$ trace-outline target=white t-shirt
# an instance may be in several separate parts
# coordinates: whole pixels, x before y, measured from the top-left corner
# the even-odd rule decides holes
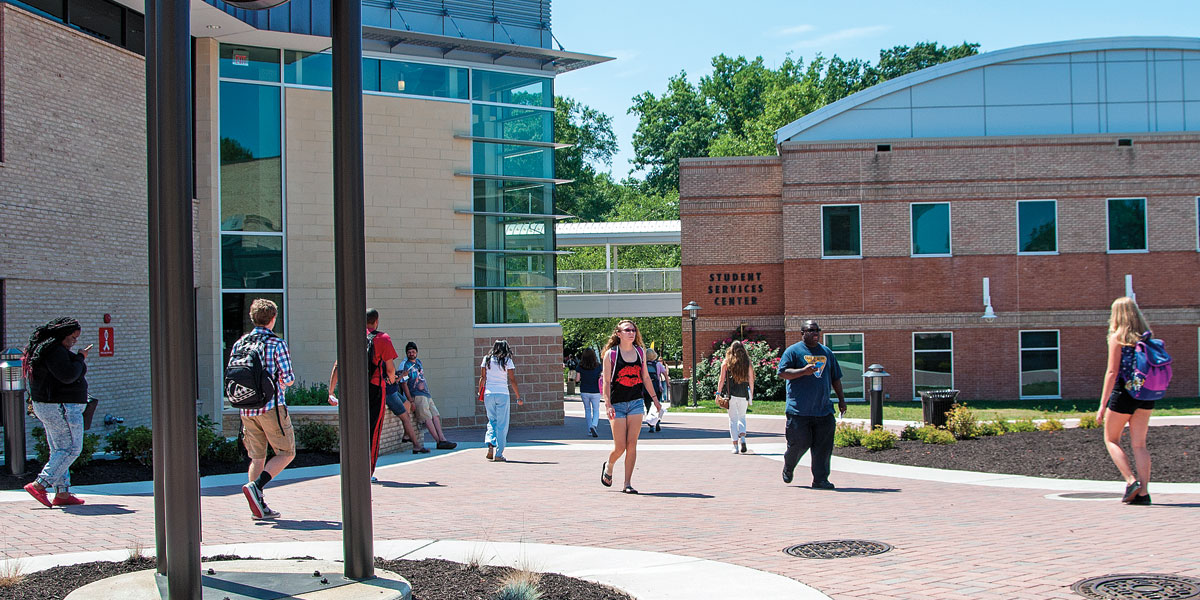
[[[486,367],[486,371],[485,394],[509,394],[508,375],[508,371],[514,370],[514,364],[511,358],[506,359],[506,363],[503,370],[489,354],[481,363],[480,367]]]

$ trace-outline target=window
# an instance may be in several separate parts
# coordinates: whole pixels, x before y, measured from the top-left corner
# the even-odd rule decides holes
[[[477,104],[472,107],[472,135],[477,136],[513,140],[551,142],[553,137],[553,111]]]
[[[822,207],[822,258],[861,258],[860,205],[828,205]]]
[[[220,85],[220,182],[221,230],[226,231],[266,231],[281,232],[283,227],[282,192],[281,127],[280,118],[281,104],[280,87],[222,81]]]
[[[951,256],[951,236],[950,203],[912,203],[910,207],[911,227],[911,252],[913,256]]]
[[[913,334],[913,383],[914,399],[922,390],[953,388],[953,353],[951,332],[924,332]]]
[[[842,385],[846,399],[865,399],[863,375],[864,367],[863,333],[851,333],[835,334],[831,333],[824,336],[824,343],[831,349],[843,372]],[[831,398],[836,398],[836,394],[831,391]]]
[[[222,44],[219,51],[219,77],[269,82],[280,82],[280,50],[272,48],[263,48],[251,46],[242,46]]]
[[[1057,202],[1053,200],[1026,200],[1017,202],[1018,254],[1057,254]]]
[[[1107,215],[1108,241],[1108,252],[1144,252],[1148,250],[1147,239],[1146,198],[1118,198],[1108,200]]]
[[[1060,398],[1059,333],[1056,329],[1048,331],[1020,331],[1020,398]]]
[[[475,68],[472,72],[472,100],[529,106],[553,107],[553,79],[534,75],[486,71]]]

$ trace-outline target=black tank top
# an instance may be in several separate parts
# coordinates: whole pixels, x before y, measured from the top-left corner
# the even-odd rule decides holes
[[[625,361],[619,348],[616,349],[615,374],[610,389],[610,399],[611,403],[635,401],[642,401],[644,390],[642,375],[643,367],[640,354],[633,362]]]

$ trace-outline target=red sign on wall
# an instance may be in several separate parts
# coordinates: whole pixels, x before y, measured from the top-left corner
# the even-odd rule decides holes
[[[104,357],[110,357],[114,355],[114,328],[110,327],[103,327],[99,329],[99,339],[98,346],[99,356]]]

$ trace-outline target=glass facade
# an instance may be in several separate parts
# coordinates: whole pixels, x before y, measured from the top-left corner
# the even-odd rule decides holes
[[[1108,235],[1108,251],[1113,252],[1136,252],[1148,250],[1147,237],[1146,202],[1144,198],[1108,199],[1107,215]]]
[[[861,257],[861,236],[860,207],[856,205],[835,205],[822,207],[822,257],[827,258],[856,258]]]
[[[914,203],[910,205],[911,215],[911,252],[913,256],[949,256],[951,252],[951,236],[950,203]]]
[[[1057,202],[1053,200],[1017,201],[1018,249],[1018,253],[1057,253]]]
[[[1020,398],[1061,398],[1059,352],[1059,333],[1056,329],[1049,331],[1020,331]]]
[[[953,353],[952,332],[923,332],[913,334],[913,394],[915,399],[922,390],[953,388]]]
[[[824,343],[833,351],[838,363],[842,370],[843,376],[841,380],[844,394],[847,399],[865,399],[865,391],[863,374],[864,370],[864,356],[863,341],[864,335],[860,333],[849,333],[837,334],[831,333],[824,336]],[[831,391],[831,398],[836,398],[836,393]]]

